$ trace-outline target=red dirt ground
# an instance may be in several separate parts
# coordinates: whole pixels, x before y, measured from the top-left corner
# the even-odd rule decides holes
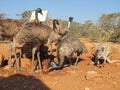
[[[3,67],[0,67],[0,90],[120,90],[120,63],[106,64],[104,68],[100,68],[93,65],[89,65],[93,56],[94,51],[93,48],[97,43],[93,43],[88,41],[84,39],[81,40],[85,43],[85,44],[88,50],[89,51],[85,54],[82,54],[81,57],[83,60],[79,62],[77,66],[77,70],[75,71],[72,70],[73,67],[72,66],[66,67],[61,70],[56,70],[50,71],[46,69],[47,64],[49,60],[47,59],[46,58],[43,62],[43,65],[44,73],[40,73],[39,70],[36,70],[34,75],[31,72],[31,60],[27,58],[22,58],[21,62],[22,70],[20,71],[15,70],[17,69],[10,70],[7,65]],[[110,57],[112,60],[115,59],[120,60],[120,45],[118,44],[112,44],[111,43],[113,52],[111,53]],[[8,44],[0,44],[0,55],[3,55],[8,61],[9,57],[9,48]],[[56,53],[53,54],[56,55]],[[57,60],[56,57],[55,60]]]

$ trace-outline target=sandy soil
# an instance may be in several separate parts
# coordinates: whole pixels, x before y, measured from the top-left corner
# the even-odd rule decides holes
[[[21,59],[21,63],[22,69],[23,70],[19,71],[15,69],[9,69],[8,65],[6,65],[2,67],[0,67],[0,90],[120,90],[120,63],[106,64],[104,68],[100,68],[93,65],[89,65],[89,64],[91,61],[92,60],[94,51],[93,48],[96,44],[97,43],[94,43],[87,41],[84,39],[83,41],[85,44],[88,50],[89,51],[85,54],[83,54],[80,56],[82,60],[78,63],[76,72],[74,71],[72,66],[66,67],[61,70],[55,70],[51,71],[47,69],[46,68],[47,64],[49,61],[49,59],[44,59],[42,63],[43,63],[43,67],[44,71],[43,73],[40,73],[39,69],[34,72],[36,73],[32,74],[31,71],[31,59],[25,57],[25,56]],[[120,45],[118,44],[111,44],[112,46],[112,52],[110,56],[111,60],[115,59],[120,60]],[[4,59],[4,60],[9,61],[9,48],[8,44],[7,44],[3,43],[5,44],[0,44],[0,55],[3,55]],[[56,52],[54,52],[54,55],[56,55]],[[57,60],[56,57],[55,60]]]

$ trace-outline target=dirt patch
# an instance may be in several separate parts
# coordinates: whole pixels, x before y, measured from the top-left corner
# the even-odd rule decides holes
[[[73,71],[73,67],[72,66],[66,67],[61,70],[56,70],[50,71],[46,69],[47,64],[49,61],[49,59],[44,59],[42,63],[43,63],[44,73],[40,73],[39,69],[35,71],[35,74],[32,74],[31,71],[31,59],[29,58],[23,57],[21,61],[22,69],[21,71],[17,71],[16,69],[10,70],[7,64],[5,67],[0,67],[0,90],[9,90],[7,89],[14,90],[120,90],[120,63],[109,64],[107,63],[104,68],[99,68],[93,65],[88,65],[88,63],[90,63],[93,56],[94,51],[94,47],[96,44],[97,43],[92,43],[88,41],[86,43],[86,40],[83,40],[88,50],[89,51],[85,54],[81,55],[81,57],[82,61],[79,62],[77,66],[77,70],[75,71]],[[110,56],[111,60],[115,59],[120,60],[120,45],[118,44],[112,44],[113,51]],[[9,60],[9,48],[8,44],[0,44],[0,54],[2,54],[6,60]],[[56,55],[55,51],[54,54],[55,55]],[[57,60],[56,57],[55,60]]]

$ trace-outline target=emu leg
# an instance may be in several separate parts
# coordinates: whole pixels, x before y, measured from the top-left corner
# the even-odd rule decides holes
[[[50,44],[50,55],[54,54],[53,53],[52,48],[52,44]]]
[[[12,51],[13,51],[12,47],[13,49],[12,44],[11,42],[9,47],[10,51],[10,57],[9,55],[10,60],[9,64],[9,68],[12,69],[14,67],[10,64],[12,64]]]
[[[12,69],[13,68],[12,61],[12,50],[10,50],[10,58],[9,56],[10,59],[9,64],[9,68]]]
[[[15,58],[18,71],[19,69],[20,71],[20,65],[19,67],[20,63],[19,65],[19,60],[17,56],[16,51],[15,44],[13,44],[13,49],[12,47]]]
[[[15,43],[11,42],[10,45],[9,49],[10,47],[10,62],[9,67],[12,68],[14,67],[10,64],[12,64],[12,53],[13,51],[15,58],[18,71],[19,69],[20,71],[20,67],[19,64],[20,66],[18,58],[16,54],[16,52]]]
[[[81,53],[79,52],[77,52],[77,58],[73,68],[73,70],[76,70],[77,69],[77,65],[79,58],[79,57]]]
[[[52,49],[52,44],[50,39],[48,39],[47,44],[48,47],[50,44],[50,55],[52,55],[53,54]]]
[[[19,65],[19,60],[16,54],[16,49],[14,49],[14,54],[16,62],[17,68],[19,71],[20,69],[20,65],[19,67],[20,63]]]
[[[14,65],[12,65],[12,53],[14,53],[15,58],[18,70],[19,70],[19,63],[17,59],[15,46],[15,43],[11,42],[9,47],[10,51],[10,58],[9,56],[10,60],[9,64],[10,70],[11,68],[12,70]]]
[[[34,65],[35,53],[37,49],[37,47],[34,47],[32,50],[32,73],[34,73]]]
[[[38,50],[37,54],[37,58],[39,63],[40,71],[41,72],[43,72],[42,67],[42,63],[40,59],[40,52]]]
[[[77,58],[73,68],[73,70],[76,70],[77,69],[77,65],[79,58],[79,56],[77,56]]]

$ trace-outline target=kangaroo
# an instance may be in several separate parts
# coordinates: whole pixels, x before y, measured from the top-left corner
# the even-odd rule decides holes
[[[95,60],[94,64],[96,65],[101,64],[102,59],[103,60],[102,64],[103,68],[106,62],[111,63],[113,63],[120,62],[120,60],[110,60],[109,56],[110,56],[111,51],[111,47],[109,43],[106,42],[101,44],[100,43],[97,47],[96,45],[95,52]]]

